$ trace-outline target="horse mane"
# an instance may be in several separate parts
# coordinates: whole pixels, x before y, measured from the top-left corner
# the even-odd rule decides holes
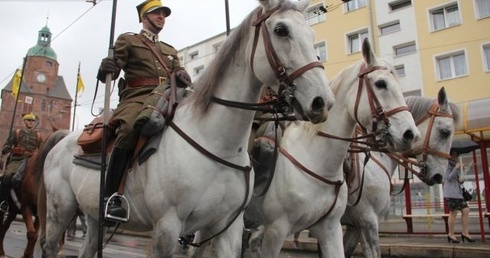
[[[34,176],[35,174],[36,181],[38,181],[43,174],[44,164],[47,155],[52,148],[67,135],[71,132],[68,130],[58,130],[49,135],[48,137],[43,143],[38,152],[35,170]]]
[[[192,101],[197,112],[205,113],[209,108],[218,86],[223,78],[223,74],[230,66],[235,58],[237,52],[250,34],[249,31],[251,27],[253,27],[252,23],[256,13],[263,7],[259,6],[244,19],[239,26],[235,28],[219,49],[215,57],[206,68],[204,72],[194,85],[196,91],[186,100]],[[294,4],[288,1],[280,0],[278,7],[278,12],[282,12],[291,9],[298,10]]]
[[[417,121],[421,119],[427,115],[427,112],[430,108],[433,103],[434,100],[426,97],[414,96],[406,96],[405,99],[408,108],[409,108],[412,115],[415,121]],[[455,123],[459,122],[461,117],[460,111],[456,104],[452,103],[453,102],[448,102],[450,108],[453,116],[454,118]]]

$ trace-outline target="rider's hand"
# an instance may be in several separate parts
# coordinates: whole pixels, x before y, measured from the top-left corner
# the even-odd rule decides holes
[[[114,58],[107,57],[103,59],[102,60],[97,76],[97,80],[98,79],[103,82],[105,81],[105,77],[109,74],[114,74],[113,79],[115,79],[118,77],[120,70]]]
[[[4,155],[10,152],[11,151],[11,147],[7,145],[5,145],[2,150],[2,154]]]

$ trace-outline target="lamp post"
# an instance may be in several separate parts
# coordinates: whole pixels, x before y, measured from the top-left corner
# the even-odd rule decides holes
[[[230,28],[229,13],[229,7],[228,0],[225,0],[225,7],[226,23],[226,28],[227,34],[228,36],[230,32]]]

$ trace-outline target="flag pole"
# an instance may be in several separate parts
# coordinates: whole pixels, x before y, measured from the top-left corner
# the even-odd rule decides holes
[[[75,127],[75,120],[77,105],[78,105],[77,101],[79,88],[80,76],[80,70],[81,62],[79,62],[79,64],[77,74],[76,88],[75,93],[74,107],[73,112],[72,126],[71,129],[73,131],[75,130],[74,125]]]
[[[15,102],[13,112],[11,123],[10,122],[9,136],[8,138],[12,137],[11,136],[14,124],[17,107],[21,89],[24,75],[25,68],[27,60],[27,53],[26,56],[24,58],[22,67],[20,80],[19,85],[17,90],[17,94],[15,98]],[[14,91],[14,84],[12,84],[12,94]],[[14,75],[15,78],[15,74],[18,72],[16,70],[16,72]]]
[[[99,201],[99,216],[98,239],[98,252],[97,257],[102,258],[103,243],[104,211],[105,180],[106,170],[106,161],[107,157],[105,150],[107,146],[107,137],[109,119],[110,99],[110,90],[112,82],[112,74],[106,74],[105,87],[104,109],[103,112],[103,133],[102,150],[101,164],[100,183],[99,190],[100,188]],[[113,47],[115,25],[117,5],[117,0],[113,0],[111,23],[109,41],[108,53],[108,57],[113,58],[114,56],[114,45]]]

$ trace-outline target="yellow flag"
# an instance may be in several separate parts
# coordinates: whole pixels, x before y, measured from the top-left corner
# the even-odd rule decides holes
[[[17,69],[16,73],[15,74],[13,79],[12,90],[12,96],[15,98],[17,98],[17,95],[19,91],[21,83],[22,72],[21,69]]]
[[[80,72],[78,72],[77,78],[78,76],[77,83],[77,92],[85,91],[84,90],[85,87],[84,86],[83,80],[82,80]]]

